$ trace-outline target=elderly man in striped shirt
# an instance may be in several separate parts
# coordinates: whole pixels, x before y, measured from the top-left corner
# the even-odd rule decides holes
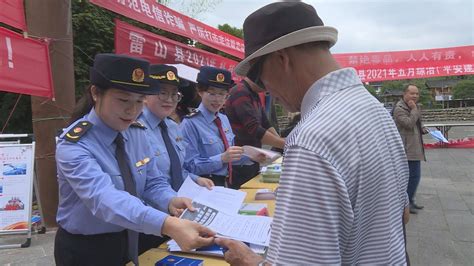
[[[235,69],[238,74],[247,76],[257,84],[262,83],[290,112],[301,111],[301,120],[286,140],[283,168],[277,199],[270,244],[266,259],[254,254],[245,245],[236,241],[217,238],[216,243],[228,248],[224,258],[233,265],[301,264],[405,264],[406,260],[402,216],[408,217],[408,200],[406,192],[408,179],[408,169],[403,145],[395,124],[387,111],[366,90],[354,70],[349,68],[341,69],[328,49],[337,41],[337,30],[331,27],[324,26],[313,7],[302,2],[277,2],[266,6],[254,12],[244,22],[245,49],[246,57]]]

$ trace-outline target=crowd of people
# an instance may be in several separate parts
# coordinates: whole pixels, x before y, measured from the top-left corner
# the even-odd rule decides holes
[[[57,265],[122,265],[130,261],[138,264],[138,255],[172,237],[184,251],[216,243],[226,248],[225,260],[234,265],[314,264],[408,264],[404,232],[409,214],[423,208],[413,201],[420,177],[420,160],[424,160],[421,134],[426,133],[421,125],[416,86],[408,85],[401,101],[397,104],[392,117],[363,86],[354,69],[340,67],[329,50],[337,41],[337,29],[324,25],[313,6],[300,2],[277,2],[265,6],[248,16],[244,23],[245,59],[237,65],[236,73],[243,77],[237,85],[228,70],[205,66],[201,67],[195,83],[183,80],[175,67],[167,65],[151,65],[145,60],[116,54],[97,54],[90,72],[90,85],[77,105],[69,125],[59,137],[56,154],[60,197],[57,220],[59,226],[55,241],[55,258]],[[269,248],[265,257],[254,254],[248,246],[238,241],[216,237],[213,231],[197,223],[177,218],[184,209],[194,211],[190,198],[177,197],[177,192],[187,177],[203,187],[224,186],[236,189],[258,174],[265,155],[250,158],[243,153],[243,144],[259,147],[265,144],[284,151],[284,162],[278,192]],[[300,112],[300,120],[282,138],[268,120],[258,94],[268,90],[289,112]],[[189,106],[179,104],[183,99]],[[197,107],[188,110],[190,103]]]

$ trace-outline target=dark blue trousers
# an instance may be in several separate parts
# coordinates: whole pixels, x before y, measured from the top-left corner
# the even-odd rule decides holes
[[[421,165],[420,161],[410,161],[409,159],[408,163],[409,169],[409,179],[408,183],[407,192],[409,199],[410,203],[414,203],[414,199],[418,185],[420,181],[421,175]]]

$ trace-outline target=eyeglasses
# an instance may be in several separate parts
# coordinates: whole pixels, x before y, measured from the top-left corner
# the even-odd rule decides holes
[[[183,95],[179,92],[175,93],[170,93],[162,91],[158,93],[158,97],[160,100],[165,101],[171,98],[173,102],[178,102],[182,99]]]
[[[209,97],[219,100],[227,100],[229,98],[229,94],[227,93],[218,93],[206,91],[206,92],[209,96]]]
[[[261,80],[261,76],[263,68],[263,64],[268,54],[261,56],[250,68],[247,74],[247,76],[250,80],[263,89],[265,89],[265,87],[262,81]]]

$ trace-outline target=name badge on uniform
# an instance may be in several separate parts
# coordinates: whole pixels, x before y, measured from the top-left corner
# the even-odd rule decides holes
[[[149,159],[151,158],[148,157],[144,158],[144,159],[137,162],[135,164],[137,168],[142,166],[146,164],[151,160]]]

